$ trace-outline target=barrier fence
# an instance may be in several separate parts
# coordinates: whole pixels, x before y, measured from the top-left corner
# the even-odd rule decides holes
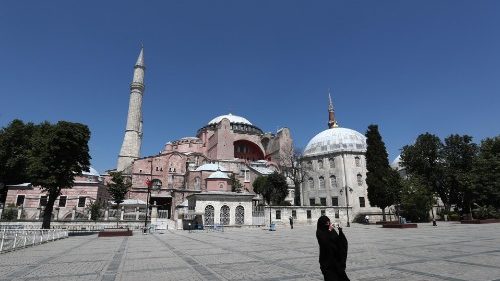
[[[11,251],[22,248],[38,245],[44,243],[61,239],[68,237],[68,230],[48,229],[32,229],[28,230],[12,229],[2,229],[0,232],[0,253]]]

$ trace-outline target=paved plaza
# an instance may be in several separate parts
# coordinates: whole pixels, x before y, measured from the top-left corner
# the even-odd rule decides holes
[[[95,235],[69,238],[0,255],[0,280],[194,280],[322,280],[318,263],[318,248],[315,236],[315,225],[299,226],[292,230],[283,227],[271,232],[261,229],[227,229],[223,232],[205,232],[169,231],[164,234],[143,235],[136,232],[133,237],[99,238]],[[500,280],[500,224],[480,225],[462,225],[454,223],[441,223],[435,229],[429,224],[419,224],[418,229],[383,229],[379,226],[367,226],[355,224],[350,228],[344,228],[349,241],[348,274],[352,280]]]

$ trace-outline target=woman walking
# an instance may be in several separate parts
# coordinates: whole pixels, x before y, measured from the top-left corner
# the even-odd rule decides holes
[[[339,233],[336,232],[329,219],[327,216],[322,216],[318,219],[316,235],[319,246],[319,261],[321,270],[325,281],[350,281],[345,272],[348,247],[348,243],[341,227],[338,227]]]

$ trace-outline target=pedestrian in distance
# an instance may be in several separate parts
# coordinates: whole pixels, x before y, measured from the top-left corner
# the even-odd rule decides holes
[[[291,216],[290,215],[289,220],[291,228],[292,229],[293,229],[293,225],[294,221],[293,223],[293,217]]]
[[[433,221],[433,226],[437,226],[437,224],[435,218],[433,218],[432,223]]]
[[[327,216],[322,216],[318,219],[316,235],[319,246],[319,258],[320,268],[325,281],[350,281],[345,271],[348,248],[348,242],[339,224],[337,232]]]

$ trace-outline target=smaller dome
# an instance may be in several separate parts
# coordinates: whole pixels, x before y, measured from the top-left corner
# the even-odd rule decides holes
[[[401,161],[401,157],[399,154],[393,161],[390,166],[394,169],[397,170],[399,170],[403,168],[400,165]]]
[[[223,172],[219,170],[211,174],[208,178],[209,179],[229,179],[229,178],[226,173]]]
[[[251,125],[253,124],[245,118],[236,115],[232,115],[231,113],[228,114],[219,116],[211,120],[208,124],[208,125],[212,125],[217,124],[223,119],[225,118],[229,120],[231,124],[232,123],[237,123]]]
[[[89,171],[83,171],[82,173],[83,175],[92,176],[100,176],[99,172],[95,169],[93,167],[89,167]]]
[[[334,127],[323,131],[319,133],[310,140],[304,151],[304,156],[312,156],[337,152],[343,152],[347,151],[356,152],[366,152],[366,137],[357,131],[351,129],[338,127]]]

